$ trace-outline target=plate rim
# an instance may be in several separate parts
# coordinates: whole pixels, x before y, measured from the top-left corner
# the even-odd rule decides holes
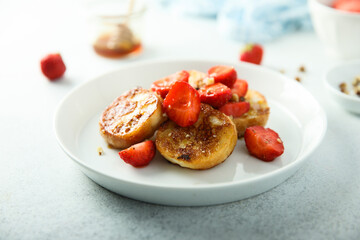
[[[53,121],[53,127],[57,141],[63,151],[75,162],[93,173],[102,175],[105,177],[128,184],[132,184],[147,187],[168,189],[191,190],[198,190],[222,188],[255,183],[259,181],[264,181],[277,175],[281,175],[295,168],[305,162],[305,161],[309,156],[321,143],[327,131],[327,118],[324,109],[316,98],[303,86],[299,83],[292,80],[288,77],[267,67],[266,67],[244,62],[233,62],[225,60],[221,60],[192,58],[160,58],[162,59],[148,60],[144,60],[127,64],[116,69],[99,75],[89,80],[82,83],[75,87],[66,94],[59,103],[55,111]],[[220,64],[237,66],[235,65],[244,65],[249,68],[263,71],[271,72],[271,74],[276,74],[283,81],[292,81],[290,84],[294,84],[301,88],[313,98],[312,100],[316,102],[319,108],[318,116],[321,117],[323,124],[323,130],[317,138],[317,142],[304,152],[301,156],[297,156],[295,160],[285,166],[263,175],[242,180],[217,183],[202,183],[194,185],[185,186],[160,184],[162,185],[133,181],[115,177],[90,166],[80,159],[73,155],[69,149],[68,150],[59,135],[60,134],[57,129],[58,121],[58,116],[62,106],[70,96],[74,94],[88,84],[98,81],[106,76],[109,76],[129,68],[139,67],[150,64],[169,63],[178,62],[194,62],[214,64],[216,62]]]

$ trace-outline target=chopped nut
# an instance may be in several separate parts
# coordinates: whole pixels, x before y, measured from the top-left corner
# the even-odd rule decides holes
[[[239,102],[239,96],[237,94],[233,93],[231,98],[230,101],[233,102]]]
[[[189,138],[191,136],[188,134],[186,134],[186,138]]]
[[[204,81],[205,85],[211,85],[215,83],[215,82],[213,77],[208,77],[204,79]]]
[[[103,149],[101,148],[103,147],[99,147],[98,146],[97,151],[99,155],[103,155],[104,153]]]
[[[359,85],[355,87],[354,86],[354,91],[356,95],[360,97],[360,85]]]
[[[302,72],[306,72],[306,70],[304,66],[302,64],[299,68],[299,71]]]
[[[214,134],[213,137],[215,138],[217,135]]]
[[[295,80],[299,82],[301,82],[301,78],[299,77],[295,77]]]
[[[172,132],[171,132],[168,134],[169,138],[172,134]]]
[[[283,74],[285,74],[285,70],[284,69],[280,69],[279,72]]]
[[[357,76],[352,83],[353,86],[355,87],[360,85],[360,76]]]
[[[347,84],[344,82],[343,82],[339,84],[340,91],[346,94],[350,94],[349,93],[347,89]]]

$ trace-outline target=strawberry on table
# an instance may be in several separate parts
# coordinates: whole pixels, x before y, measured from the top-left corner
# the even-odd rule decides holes
[[[178,81],[172,87],[164,100],[163,105],[164,110],[170,119],[180,126],[185,127],[193,125],[197,121],[199,116],[201,103],[200,98],[198,91],[194,89],[191,85],[186,82]]]
[[[56,80],[61,77],[65,73],[66,67],[64,63],[60,54],[59,53],[55,53],[53,54],[49,54],[43,58],[42,58],[40,63],[42,72],[50,81],[52,81]]]
[[[237,79],[235,83],[231,89],[232,93],[239,95],[237,96],[240,97],[244,97],[246,95],[248,88],[248,84],[246,80],[238,79]]]
[[[151,90],[156,92],[163,98],[165,98],[168,93],[170,89],[173,85],[174,83],[179,81],[188,82],[189,77],[189,73],[187,71],[183,70],[163,78],[152,83]]]
[[[258,65],[261,64],[262,59],[263,55],[263,48],[261,45],[257,44],[248,44],[241,50],[240,57],[240,61],[249,62],[249,63],[258,64]]]
[[[120,158],[124,160],[124,162],[130,164],[135,167],[143,167],[149,164],[152,159],[154,158],[156,151],[155,145],[153,141],[149,140],[147,141],[132,145],[132,146],[119,152],[119,154]]]
[[[261,160],[268,162],[273,160],[283,154],[284,150],[284,146],[282,141],[279,136],[276,132],[269,128],[265,128],[261,126],[251,126],[253,127],[248,127],[245,131],[244,137],[247,148],[250,154]]]
[[[198,91],[200,95],[200,99],[202,103],[206,103],[216,108],[218,108],[222,106],[228,102],[231,98],[232,96],[232,92],[230,88],[229,88],[225,85],[221,83],[216,83],[211,85],[210,85],[199,89]]]
[[[209,69],[208,72],[209,77],[214,78],[215,83],[217,83],[219,82],[231,88],[235,82],[237,78],[237,73],[235,69],[233,67],[229,66],[217,65],[218,66],[214,66]]]
[[[225,114],[229,116],[237,117],[241,117],[244,114],[248,112],[250,108],[250,104],[247,102],[236,102],[234,103],[228,103],[222,106],[219,110]]]

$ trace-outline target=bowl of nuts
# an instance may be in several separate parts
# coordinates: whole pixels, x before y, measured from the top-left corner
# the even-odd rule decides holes
[[[360,59],[353,61],[344,63],[331,68],[330,70],[325,73],[324,78],[324,83],[331,97],[339,104],[345,109],[351,112],[355,113],[360,114]]]

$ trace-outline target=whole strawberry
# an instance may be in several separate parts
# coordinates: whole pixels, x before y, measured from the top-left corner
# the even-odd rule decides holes
[[[263,48],[261,45],[257,44],[248,44],[241,50],[240,57],[240,61],[243,61],[255,64],[261,64],[262,59],[263,55]]]
[[[53,81],[61,77],[65,73],[66,67],[64,63],[60,54],[59,53],[55,53],[53,54],[49,54],[42,59],[40,63],[43,74],[51,81]]]

